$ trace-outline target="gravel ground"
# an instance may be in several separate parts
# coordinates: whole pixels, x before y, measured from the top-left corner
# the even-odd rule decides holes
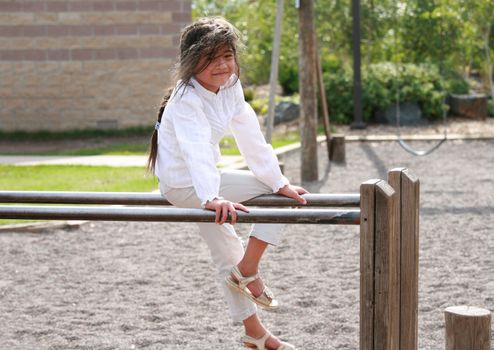
[[[52,230],[41,233],[0,233],[0,349],[240,349],[241,326],[231,323],[215,279],[215,274],[205,243],[199,239],[194,223],[114,223],[92,222],[73,230]],[[465,304],[494,309],[494,140],[484,141],[449,141],[428,157],[413,157],[402,150],[397,143],[347,143],[347,165],[333,165],[328,169],[324,147],[320,147],[320,183],[308,186],[322,192],[358,192],[360,183],[372,178],[386,178],[386,171],[394,167],[408,167],[421,179],[419,321],[419,349],[444,349],[443,310],[448,306]],[[287,225],[282,245],[268,251],[263,261],[263,274],[283,306],[277,313],[262,312],[262,316],[274,333],[304,349],[358,349],[359,275],[359,232],[356,226],[311,226]],[[287,176],[295,183],[299,182],[300,162],[298,153],[284,158]],[[246,236],[248,225],[238,225],[239,234]]]

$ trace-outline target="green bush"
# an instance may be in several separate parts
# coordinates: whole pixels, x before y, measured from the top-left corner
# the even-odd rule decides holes
[[[373,116],[377,110],[386,108],[396,102],[398,97],[400,102],[415,102],[419,104],[425,117],[432,119],[440,118],[447,107],[444,103],[446,94],[451,93],[460,94],[469,92],[469,85],[458,73],[451,71],[440,74],[436,66],[427,65],[381,63],[372,65],[363,69],[362,80],[363,119],[368,122],[373,120]],[[351,69],[337,58],[333,57],[325,57],[322,63],[325,88],[331,120],[336,123],[349,124],[353,119],[353,74]],[[298,71],[294,68],[284,67],[280,72],[280,82],[285,92],[292,92],[298,91]],[[256,101],[257,110],[261,111],[262,102]]]
[[[283,90],[283,94],[288,95],[295,93],[299,91],[299,87],[298,80],[299,80],[298,73],[298,69],[297,64],[288,65],[281,62],[280,66],[279,75],[279,82]]]
[[[444,107],[445,109],[444,100],[447,93],[446,87],[437,68],[432,66],[408,64],[401,64],[397,66],[389,63],[383,63],[381,64],[371,65],[365,73],[363,78],[365,115],[370,118],[375,110],[385,108],[394,103],[399,99],[400,102],[417,102],[420,106],[424,115],[430,119],[442,117]]]
[[[249,102],[249,103],[256,113],[258,115],[266,115],[268,112],[268,99],[266,98],[256,98]]]
[[[255,98],[255,93],[254,89],[250,87],[247,87],[243,89],[245,101],[250,102]]]
[[[252,107],[254,110],[258,115],[266,115],[268,114],[269,102],[269,98],[256,98],[249,102]],[[286,102],[291,102],[296,104],[300,104],[300,99],[298,93],[296,93],[290,96],[275,96],[275,102],[276,104],[283,101]]]
[[[493,100],[492,98],[488,100],[488,114],[490,117],[494,117],[494,98]]]
[[[466,80],[456,71],[448,71],[444,73],[445,85],[447,91],[452,94],[468,94],[470,91],[470,86]]]
[[[347,124],[352,121],[353,109],[353,85],[351,72],[345,70],[341,68],[338,68],[333,71],[328,71],[323,74],[324,81],[328,106],[331,122],[334,122],[338,124]]]
[[[390,63],[372,64],[362,74],[362,91],[363,117],[365,121],[371,121],[374,114],[377,110],[385,108],[396,102],[399,97],[399,102],[417,102],[421,107],[423,114],[428,118],[433,119],[441,117],[445,106],[443,102],[447,92],[447,86],[436,68],[432,66],[421,66],[410,64],[402,64],[398,66]],[[353,116],[353,76],[351,70],[333,66],[330,71],[324,73],[325,86],[331,120],[337,123],[351,123]]]

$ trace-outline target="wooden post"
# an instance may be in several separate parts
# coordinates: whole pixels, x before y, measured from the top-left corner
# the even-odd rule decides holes
[[[418,347],[418,313],[419,243],[419,208],[420,186],[419,180],[407,168],[396,168],[388,172],[388,181],[397,193],[398,201],[399,230],[400,254],[399,260],[400,264],[399,278],[400,300],[399,298],[400,312],[400,346],[400,350],[416,350]]]
[[[331,138],[330,153],[329,159],[334,162],[342,164],[346,162],[345,141],[345,136],[341,134],[333,134]]]
[[[397,194],[389,184],[382,180],[371,180],[361,184],[361,258],[360,325],[360,350],[399,350],[399,286],[398,282],[399,268],[399,255]]]
[[[397,194],[387,182],[382,181],[376,184],[375,225],[375,244],[374,249],[375,255],[374,278],[375,287],[374,330],[374,350],[399,350],[399,283],[398,279],[399,269],[399,239],[398,230],[399,224],[397,220]]]
[[[360,185],[360,195],[361,201],[360,207],[361,211],[360,226],[360,350],[373,350],[374,326],[374,255],[375,225],[375,200],[376,184],[382,180],[369,180]]]
[[[314,17],[314,9],[313,0],[300,0],[299,15],[299,80],[301,116],[300,120],[301,126],[301,176],[302,182],[318,181],[317,135],[317,106],[316,83],[316,49],[314,40],[315,36]]]
[[[445,311],[445,318],[446,346],[446,350],[490,350],[491,336],[491,313],[487,310],[479,308],[466,306],[448,307]]]

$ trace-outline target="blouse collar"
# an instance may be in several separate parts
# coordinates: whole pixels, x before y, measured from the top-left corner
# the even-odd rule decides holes
[[[219,93],[215,93],[207,89],[200,84],[195,77],[191,77],[191,82],[195,89],[204,97],[211,100],[217,98],[223,88],[223,85],[218,92]]]
[[[233,82],[236,82],[237,78],[235,74],[234,73],[224,85],[220,86],[219,91],[215,93],[207,89],[200,84],[195,77],[191,77],[191,82],[192,84],[202,96],[210,100],[216,99],[217,98],[221,95],[223,90],[226,88],[231,87]]]

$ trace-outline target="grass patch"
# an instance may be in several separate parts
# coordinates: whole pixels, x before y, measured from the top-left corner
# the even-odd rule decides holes
[[[1,155],[21,155],[58,156],[80,156],[103,155],[146,155],[148,148],[148,144],[130,144],[121,144],[106,146],[96,147],[92,147],[69,150],[61,150],[51,151],[35,152],[37,151],[29,152],[24,151],[22,152],[2,152]]]
[[[118,145],[90,148],[86,148],[75,150],[68,151],[64,152],[53,152],[53,155],[69,155],[78,156],[101,155],[145,155],[148,150],[148,144],[118,144]]]
[[[1,152],[0,154],[9,156],[20,155],[25,156],[29,155],[36,156],[81,156],[104,155],[146,155],[148,147],[148,145],[140,144],[118,144],[118,145],[84,148],[69,150],[43,151],[32,151],[28,152],[24,151],[20,152],[13,151]]]
[[[277,148],[285,146],[293,143],[300,142],[300,137],[298,132],[293,132],[281,137],[277,137],[273,138],[272,143],[273,148]]]
[[[220,150],[222,155],[240,155],[240,152],[233,137],[224,137],[220,142]],[[283,135],[273,137],[272,144],[273,148],[277,148],[300,141],[298,132],[290,132],[289,134]]]
[[[0,165],[0,188],[4,189],[13,190],[50,191],[120,191],[131,192],[150,191],[157,188],[158,182],[156,178],[147,175],[144,167],[117,167],[95,166],[47,165],[25,166]]]
[[[141,136],[151,136],[153,130],[153,126],[144,127],[143,125],[138,127],[133,127],[122,129],[82,129],[78,130],[56,131],[43,130],[34,132],[22,131],[0,132],[0,139],[8,141],[47,141],[56,140],[79,139],[89,139],[101,137],[101,138],[116,137]]]
[[[158,188],[158,182],[157,178],[147,175],[144,167],[115,167],[93,166],[62,166],[54,165],[22,166],[0,165],[0,188],[6,190],[31,191],[80,191],[117,192],[148,192]],[[9,224],[23,222],[27,220],[5,220],[0,219],[0,224]]]
[[[279,148],[293,143],[300,142],[300,136],[299,132],[291,132],[281,135],[273,136],[272,143],[273,148]],[[240,155],[240,152],[233,137],[224,137],[220,142],[220,149],[222,155]],[[317,129],[317,135],[325,135],[324,127],[320,125]],[[333,126],[331,126],[331,132],[335,133],[337,129]]]

